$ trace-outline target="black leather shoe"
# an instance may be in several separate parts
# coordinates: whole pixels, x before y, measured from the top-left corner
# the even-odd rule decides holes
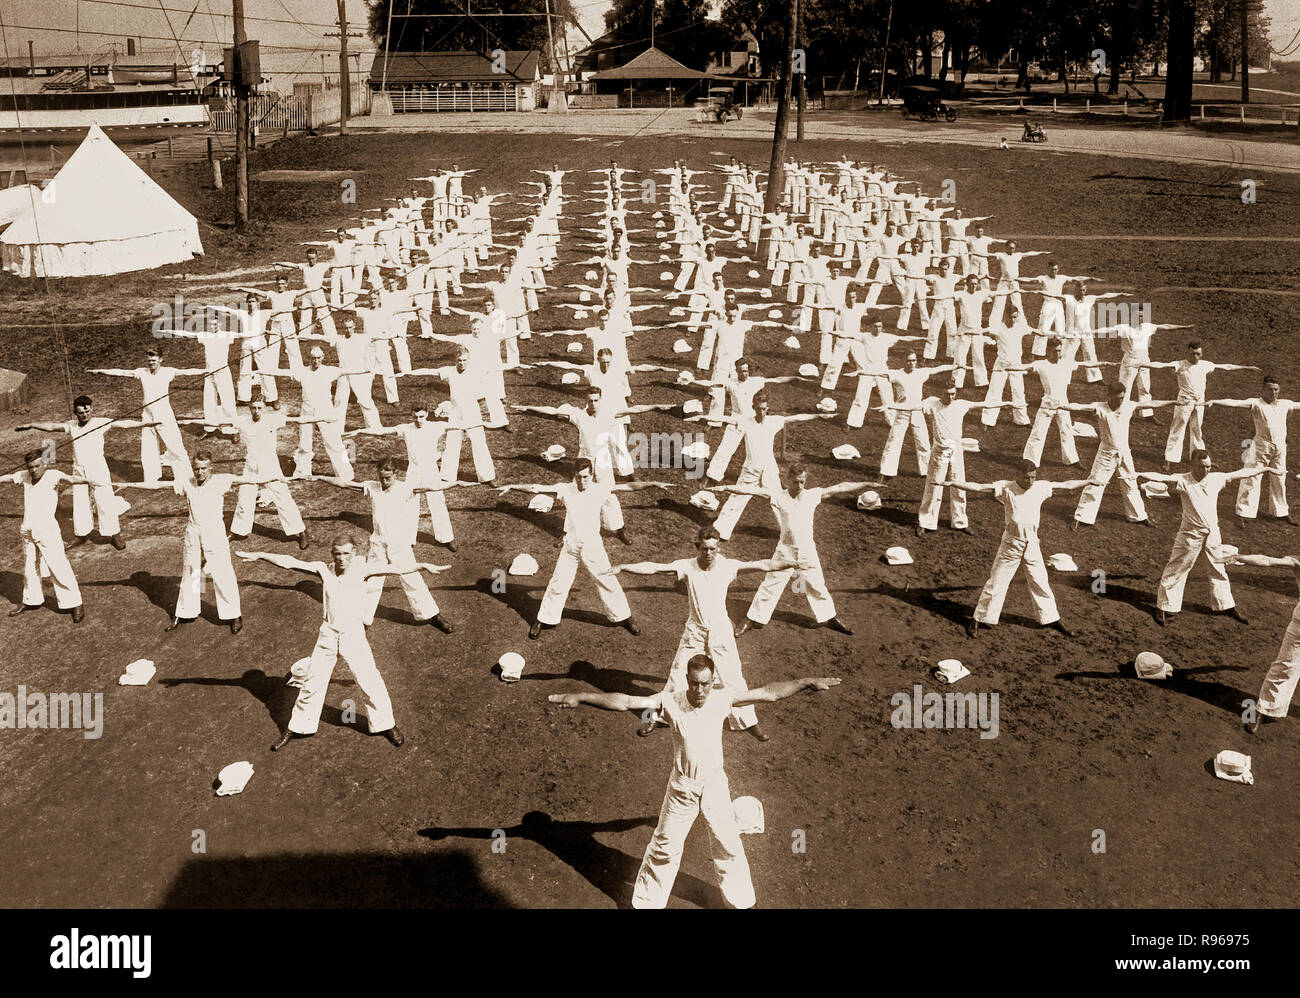
[[[11,610],[8,615],[10,617],[14,617],[26,612],[41,609],[43,605],[29,605],[24,603]]]
[[[1166,612],[1157,608],[1154,613],[1154,619],[1157,624],[1162,627],[1166,627],[1169,622]]]
[[[79,605],[71,609],[71,618],[73,623],[77,624],[83,621],[85,616],[84,605]]]
[[[192,619],[180,618],[173,618],[171,622],[164,628],[165,633],[174,631],[182,625],[182,624],[192,622]]]
[[[441,614],[435,614],[430,620],[431,624],[445,634],[451,634],[454,628],[443,618]]]
[[[637,735],[641,737],[647,737],[653,733],[660,726],[658,720],[652,719],[641,726],[637,731]]]
[[[633,542],[627,533],[625,528],[621,528],[616,532],[616,536],[626,545],[630,546]]]
[[[381,733],[386,738],[396,747],[400,747],[404,742],[404,737],[398,728],[395,726]]]
[[[300,550],[306,550],[309,543],[307,533],[304,529],[297,537],[297,542]]]
[[[231,620],[229,625],[231,634],[236,635],[242,631],[243,627],[243,623],[242,616],[239,616]]]
[[[451,552],[455,553],[457,550],[457,546],[454,540],[444,542],[444,547]]]
[[[833,617],[824,624],[825,628],[847,635],[852,635],[853,631],[841,622],[837,617]]]
[[[1237,608],[1233,607],[1223,611],[1223,614],[1235,620],[1244,625],[1248,625],[1249,621]]]
[[[628,632],[634,636],[640,635],[641,630],[631,617],[629,617],[624,621],[620,622],[621,626],[625,628]]]
[[[1073,638],[1075,636],[1074,632],[1067,627],[1060,619],[1045,626],[1057,631],[1067,637]]]
[[[282,735],[279,741],[271,747],[271,751],[278,751],[288,745],[291,741],[299,739],[312,737],[308,734],[297,733],[287,730]]]
[[[978,638],[978,633],[980,626],[979,622],[973,619],[968,622],[966,629],[967,636],[972,639]]]
[[[112,545],[116,550],[121,551],[126,549],[127,545],[120,532],[112,537],[110,539]]]
[[[770,736],[761,730],[758,724],[756,724],[744,730],[753,737],[760,742],[766,742],[770,740]]]
[[[535,640],[540,636],[542,626],[540,622],[534,622],[531,626],[528,633],[528,638]]]

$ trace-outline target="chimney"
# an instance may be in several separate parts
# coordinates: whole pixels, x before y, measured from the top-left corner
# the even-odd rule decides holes
[[[136,55],[135,38],[127,38],[127,55]]]
[[[29,49],[29,63],[31,75],[35,75],[34,41],[29,39],[28,43]]]

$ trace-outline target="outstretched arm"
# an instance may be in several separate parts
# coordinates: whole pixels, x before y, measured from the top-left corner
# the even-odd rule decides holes
[[[991,484],[965,482],[956,480],[949,480],[941,483],[945,487],[951,487],[961,491],[972,492],[979,494],[987,494],[991,495],[995,494],[995,486]]]
[[[733,697],[733,706],[742,706],[762,702],[775,702],[788,698],[806,690],[811,691],[824,691],[842,683],[841,679],[832,677],[816,678],[809,677],[795,680],[775,682],[753,689],[746,690]]]
[[[858,493],[862,490],[873,487],[881,487],[885,484],[881,482],[864,482],[846,482],[822,488],[823,498]]]
[[[317,571],[308,563],[290,556],[281,554],[264,552],[251,552],[235,551],[235,555],[245,561],[250,562],[263,561],[281,568],[297,571],[314,576],[318,575]]]
[[[641,562],[612,565],[611,573],[627,572],[640,575],[651,575],[676,570],[671,564],[650,562]]]
[[[328,476],[308,475],[303,480],[319,482],[337,487],[350,489],[354,491],[360,492],[364,491],[364,483],[348,480],[333,476]]]
[[[660,706],[658,697],[632,696],[620,693],[582,693],[552,694],[548,696],[548,701],[566,708],[572,708],[582,704],[613,711],[642,711]]]

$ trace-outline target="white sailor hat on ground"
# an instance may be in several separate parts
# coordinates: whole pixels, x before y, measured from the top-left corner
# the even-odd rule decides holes
[[[710,511],[715,511],[719,508],[720,504],[716,496],[711,491],[702,491],[694,494],[689,501],[694,506]]]
[[[503,682],[516,682],[520,679],[525,662],[522,656],[515,652],[506,652],[500,658],[498,664],[500,668],[500,677]]]
[[[979,441],[975,438],[962,437],[961,444],[963,451],[968,452],[980,452],[980,447]]]
[[[832,413],[836,411],[837,407],[837,403],[833,398],[825,397],[816,404],[816,408],[821,412],[826,413]]]
[[[687,401],[683,405],[683,411],[685,415],[693,415],[703,413],[703,408],[702,403],[697,399],[692,399]]]
[[[1089,424],[1076,421],[1072,423],[1075,437],[1090,438],[1098,438],[1097,430]]]
[[[676,379],[676,383],[679,385],[685,385],[691,383],[694,379],[694,373],[688,370],[681,370]]]
[[[1068,553],[1055,553],[1047,559],[1048,564],[1057,571],[1068,572],[1074,572],[1078,571],[1078,566]]]
[[[561,445],[556,444],[548,447],[541,455],[547,462],[555,462],[565,457],[567,452],[565,448]]]
[[[563,374],[561,378],[561,383],[566,385],[575,384],[580,381],[580,377],[577,372],[569,371]]]
[[[697,440],[681,450],[683,455],[696,460],[703,460],[709,458],[710,450],[708,443],[703,440]]]
[[[586,291],[581,291],[579,295],[579,300],[582,302],[588,302],[591,300],[591,296],[590,292]]]
[[[669,249],[672,243],[666,242],[662,242],[658,244],[659,249],[664,250]]]
[[[751,279],[758,279],[760,276],[759,272],[755,269],[752,269],[747,272],[747,277]],[[740,243],[741,248],[744,248],[744,244]]]
[[[1170,494],[1168,484],[1163,481],[1157,481],[1150,480],[1142,482],[1141,488],[1146,498],[1168,498]]]
[[[806,377],[813,377],[817,375],[818,371],[816,365],[809,363],[805,363],[800,366],[798,370],[798,375]]]
[[[780,320],[783,316],[783,312],[778,308],[773,308],[768,311],[767,316],[769,319]]]
[[[761,801],[752,796],[745,796],[734,799],[733,804],[733,815],[739,834],[762,834],[765,830],[764,810]]]
[[[783,345],[791,349],[799,349],[800,343],[798,339],[792,335],[783,341]]]
[[[690,351],[690,344],[684,339],[680,338],[673,343],[672,348],[674,353],[686,353]]]
[[[934,671],[936,679],[941,682],[951,684],[969,675],[970,671],[958,660],[953,659],[940,660]]]
[[[147,685],[156,672],[156,665],[149,659],[140,659],[126,665],[123,675],[118,678],[119,685]]]
[[[223,768],[218,775],[219,786],[216,790],[216,796],[224,796],[238,794],[244,789],[254,773],[253,765],[247,761],[242,761],[228,765]]]
[[[588,310],[584,309],[576,309],[574,315],[574,320],[584,320],[588,318]]]
[[[590,269],[585,272],[584,278],[589,281],[593,281],[598,279],[598,275],[597,271],[593,269]]]
[[[831,452],[834,457],[840,460],[853,460],[861,457],[860,452],[851,444],[845,444],[837,445]]]
[[[913,564],[913,559],[910,553],[906,548],[899,546],[895,546],[887,549],[884,555],[887,564],[895,566]]]
[[[672,273],[668,271],[664,271],[659,274],[660,280],[665,282],[672,281],[673,277]]]
[[[877,492],[871,490],[867,490],[857,497],[857,508],[868,511],[881,508],[882,503],[881,498]]]
[[[1159,680],[1168,678],[1173,672],[1172,666],[1156,653],[1145,651],[1138,654],[1135,658],[1135,671],[1139,678],[1150,680]]]
[[[548,494],[540,493],[532,496],[528,504],[529,509],[537,512],[548,513],[554,508],[554,497]]]
[[[770,288],[762,288],[759,292],[760,298],[768,299],[772,297],[772,292]]]
[[[736,227],[736,220],[733,218],[728,218],[724,221],[724,225],[729,228],[732,228]]]
[[[583,349],[582,341],[574,340],[568,343],[565,350],[569,353],[580,353]]]
[[[536,574],[539,568],[538,564],[528,553],[519,553],[512,561],[508,569],[508,574],[518,576],[530,576]]]
[[[1218,752],[1213,762],[1215,775],[1221,779],[1251,785],[1255,782],[1251,770],[1251,757],[1239,752],[1228,750]]]

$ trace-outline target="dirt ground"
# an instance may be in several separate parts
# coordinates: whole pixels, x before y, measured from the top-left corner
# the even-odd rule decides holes
[[[390,586],[370,638],[408,742],[400,750],[341,722],[342,702],[360,693],[345,669],[336,671],[319,735],[273,756],[268,750],[293,703],[282,677],[311,647],[319,618],[319,586],[264,565],[239,568],[246,629],[236,638],[208,618],[164,635],[179,575],[183,506],[169,493],[135,493],[122,554],[98,541],[70,552],[89,614],[80,627],[47,610],[3,622],[0,690],[103,691],[106,727],[99,741],[68,731],[0,731],[0,901],[10,906],[626,906],[671,765],[669,735],[637,739],[635,716],[550,707],[546,694],[573,689],[650,693],[661,687],[687,608],[666,577],[624,577],[641,637],[607,626],[590,580],[579,575],[562,627],[531,643],[525,636],[553,562],[560,518],[530,513],[521,498],[475,487],[451,495],[459,553],[436,547],[425,519],[417,554],[455,567],[430,586],[456,633],[414,628],[402,593]],[[763,801],[767,832],[744,839],[761,906],[979,907],[1290,906],[1300,886],[1294,789],[1300,742],[1295,719],[1244,735],[1239,716],[1273,657],[1298,594],[1288,572],[1233,570],[1234,591],[1251,627],[1208,614],[1206,582],[1194,575],[1183,615],[1162,631],[1148,609],[1178,521],[1176,503],[1155,500],[1156,530],[1125,523],[1112,487],[1096,528],[1071,534],[1072,496],[1048,503],[1041,527],[1045,552],[1070,552],[1081,571],[1051,578],[1074,641],[1034,627],[1022,578],[1012,590],[1000,628],[971,642],[960,629],[985,579],[1001,532],[1001,506],[973,497],[971,538],[943,529],[921,541],[912,535],[921,484],[910,450],[881,510],[863,514],[849,500],[825,503],[817,527],[827,579],[852,638],[814,628],[803,598],[788,592],[769,627],[740,639],[749,684],[802,675],[843,676],[839,689],[759,709],[772,741],[726,735],[731,792]],[[990,215],[993,235],[1035,235],[1022,249],[1051,249],[1064,268],[1151,303],[1155,322],[1193,322],[1211,360],[1263,366],[1296,398],[1294,330],[1300,178],[1259,176],[1257,203],[1243,205],[1237,172],[1077,155],[1007,156],[994,149],[839,141],[804,143],[799,158],[873,160],[935,192],[949,179],[966,214]],[[542,167],[653,169],[681,156],[697,170],[735,155],[765,165],[767,144],[723,136],[605,138],[482,134],[328,136],[284,142],[256,156],[256,170],[334,170],[356,179],[356,205],[342,202],[339,183],[253,182],[256,225],[247,236],[230,232],[230,193],[207,190],[201,164],[158,174],[162,184],[199,217],[207,256],[184,268],[50,285],[0,282],[5,364],[33,376],[31,411],[0,416],[5,468],[44,435],[11,433],[20,422],[62,418],[67,405],[57,333],[65,337],[74,390],[92,393],[101,413],[134,409],[139,394],[84,368],[136,365],[149,342],[149,309],[177,293],[226,301],[222,287],[268,277],[271,260],[302,258],[295,245],[406,192],[405,179],[457,161],[491,191],[515,192]],[[1000,695],[1000,732],[898,730],[890,725],[891,695],[938,688],[928,668],[952,656],[972,669],[958,689]],[[680,487],[636,493],[624,503],[634,544],[606,543],[615,561],[687,557],[701,513],[685,502],[696,487],[679,470],[653,471]],[[791,427],[784,453],[808,458],[817,485],[875,477],[885,424],[875,413],[862,431],[824,422]],[[502,483],[556,480],[538,454],[551,442],[574,446],[570,427],[523,415],[490,438]],[[367,530],[365,500],[319,485],[295,486],[320,558],[340,520]],[[574,245],[581,201],[569,205],[561,257],[537,329],[562,327],[587,253]],[[671,904],[719,906],[705,831],[695,827]],[[968,459],[968,477],[984,482],[1010,474],[1026,434],[1003,419]],[[0,596],[21,600],[20,495],[0,488]],[[1238,523],[1222,500],[1224,539],[1246,551],[1295,552],[1294,527]],[[753,502],[726,550],[735,558],[767,558],[778,537],[770,512]],[[1235,468],[1250,423],[1243,413],[1211,410],[1205,429],[1217,464]],[[781,346],[788,330],[765,329],[749,341],[766,374],[790,373],[816,351],[812,336],[798,355]],[[572,396],[555,375],[528,370],[509,377],[511,401],[558,405]],[[1221,748],[1254,755],[1254,787],[1215,780],[1208,763]],[[634,358],[678,367],[671,326],[637,334]],[[258,771],[242,795],[217,799],[211,785],[222,766],[246,758]],[[1160,652],[1178,671],[1163,684],[1136,680],[1128,663],[1142,649]],[[113,477],[139,479],[135,434],[109,436]],[[634,402],[684,401],[670,374],[636,377]],[[543,570],[494,595],[490,576],[526,550]],[[809,410],[823,394],[810,383],[774,387],[776,412]],[[1158,465],[1165,429],[1143,422],[1133,429],[1137,466]],[[263,512],[253,539],[234,548],[298,553]],[[1247,371],[1211,376],[1212,395],[1250,397],[1260,378]],[[442,398],[437,382],[403,383],[401,404],[380,407],[385,423],[405,418],[410,397]],[[143,656],[158,663],[158,677],[143,689],[115,685],[125,664]],[[522,683],[502,685],[491,669],[511,649],[528,660]],[[672,303],[653,293],[638,321],[665,327]],[[913,567],[886,567],[881,552],[900,543],[917,555]],[[757,579],[733,586],[730,612],[740,620]],[[1152,357],[1175,360],[1182,336],[1161,333]],[[633,284],[662,288],[657,263],[633,268]],[[497,232],[508,233],[524,202],[498,205]],[[681,429],[668,413],[637,420],[644,432]],[[1054,436],[1044,458],[1045,477],[1065,478]],[[417,367],[451,357],[413,339]],[[363,437],[360,464],[398,449]],[[200,410],[199,391],[174,392],[177,412]],[[556,352],[558,340],[532,339],[524,360]],[[198,348],[172,345],[170,362],[199,363]],[[850,441],[864,458],[840,463],[829,450]],[[1171,396],[1173,376],[1158,372],[1156,397]],[[741,263],[728,268],[728,283],[751,284]],[[1102,398],[1079,378],[1075,401]],[[220,444],[218,457],[237,469],[235,448]],[[1092,592],[1094,569],[1106,572],[1105,593]]]

